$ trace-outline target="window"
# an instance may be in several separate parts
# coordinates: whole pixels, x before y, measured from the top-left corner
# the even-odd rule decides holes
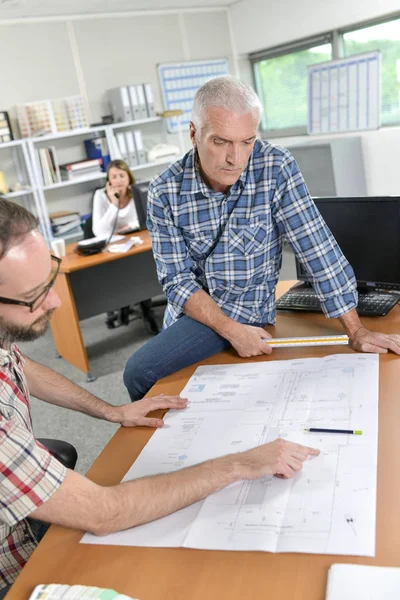
[[[381,70],[382,74],[381,115],[381,120],[382,124],[391,124],[400,122],[400,18],[383,23],[362,28],[344,33],[342,37],[343,43],[343,52],[345,57],[364,52],[375,50],[380,50],[382,58]]]
[[[270,55],[266,52],[262,55],[251,57],[254,71],[257,92],[262,102],[264,110],[262,129],[269,132],[277,130],[290,130],[290,133],[296,133],[299,126],[303,132],[307,128],[308,112],[307,87],[307,66],[331,60],[332,56],[332,45],[330,41],[326,43],[327,35],[319,40],[309,41],[306,46],[295,48],[291,51],[283,49],[272,51]]]

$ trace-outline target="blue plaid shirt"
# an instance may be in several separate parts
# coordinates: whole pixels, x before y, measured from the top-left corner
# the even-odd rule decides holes
[[[312,201],[302,176],[292,155],[285,149],[257,139],[245,170],[227,194],[214,191],[206,186],[199,172],[197,155],[192,150],[153,180],[148,191],[148,227],[151,237],[158,275],[168,299],[163,326],[169,326],[183,314],[185,304],[192,294],[201,289],[205,290],[229,317],[243,323],[274,323],[276,318],[275,290],[282,261],[283,240],[287,240],[311,277],[312,282],[326,316],[337,317],[357,307],[356,283],[353,271]]]

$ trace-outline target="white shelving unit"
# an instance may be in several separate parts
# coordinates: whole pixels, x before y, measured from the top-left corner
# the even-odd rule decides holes
[[[67,187],[73,185],[80,184],[88,182],[97,181],[105,178],[107,173],[101,172],[101,173],[85,177],[69,180],[63,181],[46,186],[43,187],[43,191],[45,191],[62,188]]]
[[[21,146],[23,140],[12,140],[14,141],[5,142],[0,144],[0,149],[2,149],[15,148]]]
[[[171,160],[165,160],[161,161],[157,161],[131,167],[131,169],[136,171],[145,169],[154,168],[159,166],[163,166],[167,165],[171,163]]]
[[[51,205],[56,193],[57,203],[63,202],[63,194],[75,195],[76,186],[82,186],[82,193],[86,194],[88,190],[93,190],[93,183],[102,182],[107,174],[103,172],[72,180],[57,182],[50,185],[44,185],[38,157],[38,149],[50,146],[56,146],[57,156],[63,154],[63,162],[70,160],[79,160],[79,158],[71,158],[68,154],[74,152],[71,147],[76,151],[79,144],[83,143],[82,138],[87,138],[94,134],[103,133],[106,139],[111,159],[119,158],[120,154],[115,135],[120,130],[133,129],[137,127],[145,128],[149,124],[163,123],[162,131],[154,133],[160,139],[165,142],[167,137],[165,119],[158,117],[117,123],[92,127],[38,137],[28,138],[0,144],[0,151],[5,150],[11,152],[18,181],[27,188],[3,195],[7,199],[20,201],[39,218],[42,232],[49,243],[53,238],[49,214],[49,202]],[[137,165],[131,168],[134,173],[139,171],[144,174],[143,180],[147,181],[154,175],[154,169],[163,168],[169,164],[170,160],[162,160]],[[77,239],[77,233],[62,235],[66,239]],[[68,199],[63,206],[68,209]],[[2,161],[0,153],[0,171]],[[69,157],[64,160],[65,155]]]
[[[38,217],[42,231],[47,236],[47,223],[48,219],[44,216],[35,182],[33,170],[25,140],[15,140],[0,144],[0,170],[2,170],[2,164],[12,166],[13,176],[15,176],[18,183],[25,188],[4,194],[1,197],[11,200],[16,200],[21,202],[24,206]]]
[[[122,128],[128,128],[154,122],[158,122],[162,120],[161,117],[153,117],[151,118],[137,120],[125,121],[111,124],[107,126],[109,129],[114,130]]]
[[[44,136],[27,138],[34,143],[45,143],[49,141],[53,141],[58,139],[62,139],[72,137],[87,135],[89,135],[96,132],[105,131],[107,126],[98,126],[90,128],[82,128],[68,131],[60,133],[49,134]]]
[[[0,197],[10,200],[24,197],[25,196],[33,194],[33,190],[31,189],[23,189],[25,190],[20,190],[12,192],[6,193],[8,194],[4,194]]]

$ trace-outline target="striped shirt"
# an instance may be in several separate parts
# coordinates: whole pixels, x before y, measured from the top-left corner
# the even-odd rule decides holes
[[[0,590],[8,585],[12,584],[35,548],[37,543],[26,517],[51,497],[61,484],[66,474],[66,469],[39,443],[34,439],[31,417],[30,395],[23,369],[26,361],[16,345],[12,345],[8,351],[0,347]]]
[[[283,241],[287,240],[310,276],[325,315],[329,317],[337,317],[357,307],[356,283],[353,271],[312,201],[302,176],[291,154],[285,149],[257,139],[246,167],[237,181],[226,194],[208,188],[200,175],[197,155],[193,150],[152,180],[148,194],[148,225],[159,279],[167,296],[168,303],[164,318],[164,327],[169,326],[183,314],[185,304],[194,292],[204,289],[230,318],[243,323],[274,323],[276,318],[275,290],[282,261]]]

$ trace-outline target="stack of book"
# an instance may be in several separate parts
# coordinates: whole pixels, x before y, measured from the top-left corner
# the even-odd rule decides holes
[[[50,214],[50,218],[53,235],[61,238],[65,236],[69,237],[74,236],[78,236],[82,235],[81,219],[78,212],[70,211],[63,211]]]
[[[40,148],[38,150],[38,158],[44,186],[48,186],[61,181],[60,170],[57,159],[56,151],[54,146],[50,146],[52,147]]]
[[[71,181],[84,178],[83,179],[99,174],[103,173],[102,168],[102,158],[96,158],[94,159],[86,159],[61,165],[60,166],[60,171],[62,180],[67,181]]]

